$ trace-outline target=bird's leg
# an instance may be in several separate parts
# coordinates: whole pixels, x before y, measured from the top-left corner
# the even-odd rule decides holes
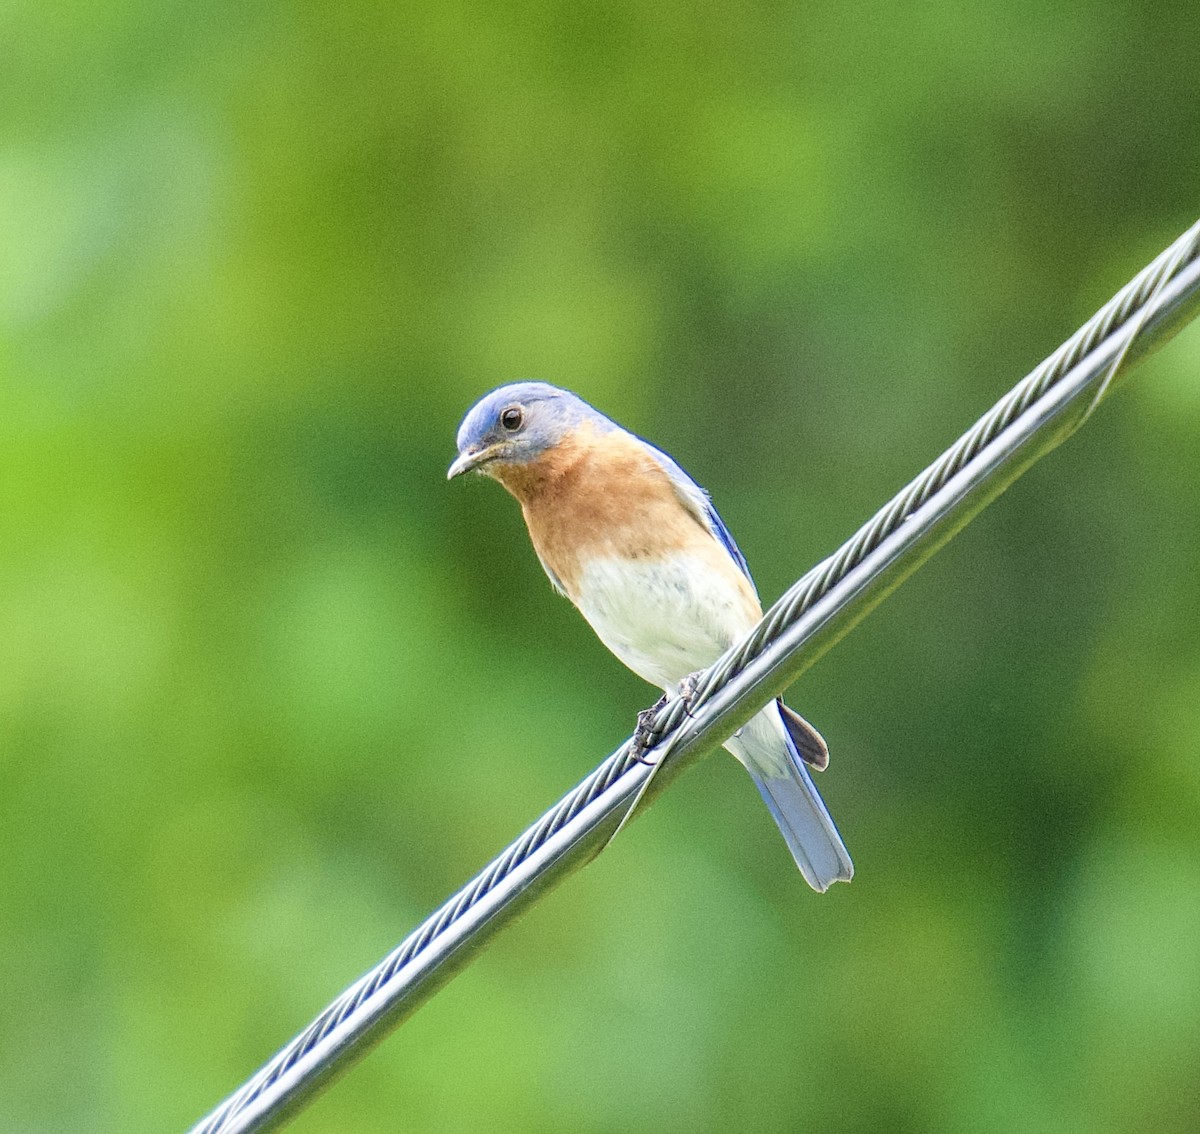
[[[688,674],[680,681],[678,690],[680,698],[683,702],[686,715],[692,717],[692,703],[695,698],[700,682],[706,671],[702,669]]]
[[[651,768],[634,799],[605,845],[620,833],[629,819],[634,814],[657,772],[662,766],[661,762],[651,762],[644,757],[651,744],[653,723],[658,713],[669,702],[669,695],[664,693],[654,706],[638,712],[638,721],[632,741],[632,749],[634,757]],[[694,698],[701,678],[705,671],[699,670],[684,677],[678,686],[678,694],[684,704],[685,713],[691,718],[691,703]]]
[[[639,712],[633,739],[633,752],[637,759],[644,763],[649,763],[643,758],[651,746],[653,723],[660,710],[668,703],[669,697],[665,693],[654,705]],[[679,683],[678,694],[683,702],[686,715],[692,717],[691,703],[695,696],[701,677],[705,674],[705,670],[698,670],[685,676]]]
[[[645,753],[651,746],[653,723],[659,712],[667,703],[668,695],[664,694],[653,706],[642,710],[637,714],[637,724],[633,738],[633,753],[638,761],[648,763],[645,759]]]

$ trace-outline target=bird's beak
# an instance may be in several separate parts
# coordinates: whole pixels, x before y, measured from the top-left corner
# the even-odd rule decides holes
[[[481,449],[469,449],[460,454],[451,464],[447,473],[447,479],[449,480],[479,467],[489,461],[499,456],[503,446],[498,443]]]

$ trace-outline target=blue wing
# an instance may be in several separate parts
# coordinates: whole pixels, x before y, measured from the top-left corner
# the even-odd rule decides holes
[[[746,561],[730,532],[715,509],[707,492],[698,484],[667,454],[639,438],[667,473],[685,505],[722,545],[733,559],[753,587],[753,581]]]

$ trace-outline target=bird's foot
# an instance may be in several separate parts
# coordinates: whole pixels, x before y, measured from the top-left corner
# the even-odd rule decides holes
[[[636,759],[644,763],[652,763],[645,759],[645,754],[653,745],[653,725],[658,714],[668,702],[669,696],[664,694],[654,705],[639,712],[637,716],[637,724],[633,738],[633,753]],[[699,670],[684,677],[679,683],[678,694],[683,703],[685,714],[692,718],[691,706],[696,694],[704,670]]]
[[[659,712],[665,705],[668,699],[665,694],[652,706],[642,710],[637,714],[637,724],[633,738],[633,753],[638,762],[652,763],[644,758],[646,753],[652,746],[653,736],[653,724]]]
[[[688,717],[693,717],[692,706],[700,684],[700,679],[704,676],[705,670],[698,670],[687,675],[680,681],[678,691]]]

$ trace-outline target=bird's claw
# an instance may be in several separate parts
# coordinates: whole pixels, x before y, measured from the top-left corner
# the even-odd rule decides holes
[[[679,683],[679,695],[683,703],[685,712],[690,719],[693,715],[692,704],[696,696],[704,670],[698,670],[685,676]]]
[[[637,715],[637,722],[632,743],[633,754],[639,762],[651,764],[645,757],[646,752],[653,746],[653,726],[659,712],[665,705],[668,699],[665,694],[652,706],[642,710]]]
[[[649,764],[654,762],[645,759],[645,754],[654,744],[653,726],[658,714],[668,702],[669,696],[664,694],[654,705],[639,712],[632,743],[633,754],[638,761]],[[705,671],[699,670],[684,677],[679,684],[678,695],[683,703],[685,714],[692,718],[691,706],[699,686],[699,681]]]

